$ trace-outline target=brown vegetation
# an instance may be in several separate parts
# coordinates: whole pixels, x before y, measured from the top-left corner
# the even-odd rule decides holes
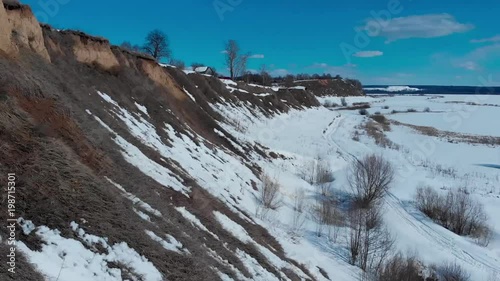
[[[470,193],[465,189],[460,189],[456,191],[448,191],[446,195],[442,195],[430,187],[419,187],[415,197],[417,208],[434,221],[444,227],[457,234],[470,236],[476,238],[479,245],[487,246],[491,238],[492,233],[490,228],[487,224],[488,219],[482,205],[471,197]]]
[[[423,135],[424,135],[446,139],[450,142],[458,143],[479,144],[487,145],[492,146],[500,146],[500,137],[474,135],[472,135],[447,131],[442,131],[437,129],[433,127],[425,126],[420,126],[408,124],[393,120],[391,120],[391,123],[396,125],[403,126],[410,128]]]

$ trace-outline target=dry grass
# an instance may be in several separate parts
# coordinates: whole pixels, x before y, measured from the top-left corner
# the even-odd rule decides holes
[[[364,131],[368,136],[374,139],[375,143],[381,147],[399,150],[399,145],[393,142],[388,138],[384,132],[390,130],[389,124],[382,124],[373,121],[369,121],[359,126],[359,129]]]
[[[472,135],[454,132],[446,131],[442,131],[430,126],[420,126],[409,124],[403,123],[398,121],[392,120],[391,123],[395,125],[404,126],[410,128],[423,135],[424,135],[446,139],[450,142],[456,143],[479,144],[491,146],[500,146],[500,137],[486,136]]]

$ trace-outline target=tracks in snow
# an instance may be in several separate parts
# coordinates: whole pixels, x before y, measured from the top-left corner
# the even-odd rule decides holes
[[[390,211],[397,215],[405,225],[412,229],[432,245],[435,245],[444,251],[448,252],[457,259],[465,263],[481,269],[491,271],[500,274],[500,262],[491,257],[471,253],[459,246],[451,236],[455,234],[450,233],[450,236],[443,235],[434,229],[432,225],[416,218],[404,207],[402,202],[393,194],[390,192],[385,200],[386,204]],[[341,139],[349,136],[344,135],[336,136],[340,130],[345,129],[346,117],[339,113],[323,132],[323,138],[330,141],[329,144],[335,146],[340,156],[347,162],[354,160],[358,160],[358,157],[343,147]]]

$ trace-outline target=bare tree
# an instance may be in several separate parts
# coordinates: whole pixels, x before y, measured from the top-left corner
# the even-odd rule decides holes
[[[143,47],[143,50],[154,58],[158,61],[162,60],[164,58],[170,58],[171,54],[168,38],[166,34],[159,30],[153,30],[147,35],[145,43]]]
[[[294,212],[292,224],[292,231],[295,233],[300,232],[306,220],[306,214],[305,209],[307,208],[306,203],[306,198],[304,190],[300,188],[297,188],[294,193],[294,209],[293,207]]]
[[[130,42],[126,41],[124,42],[120,45],[120,46],[125,49],[129,51],[138,52],[142,51],[141,50],[141,47],[137,45],[132,45]]]
[[[250,54],[240,54],[240,48],[238,44],[235,40],[230,40],[226,42],[224,52],[226,57],[225,59],[225,63],[228,68],[230,72],[230,76],[233,80],[237,77],[241,76],[245,73],[246,69],[247,61],[250,55]]]
[[[185,63],[181,60],[175,59],[171,58],[173,59],[170,59],[169,64],[172,65],[181,70],[184,70],[186,67]]]
[[[334,227],[341,225],[343,222],[342,214],[339,208],[339,204],[337,199],[332,196],[324,196],[316,195],[316,200],[315,204],[311,207],[311,214],[312,218],[316,223],[316,233],[319,238],[323,233],[323,228],[327,228],[329,237],[336,239],[336,228]],[[332,227],[334,228],[333,235],[335,236],[331,237],[332,231],[331,233]]]
[[[381,209],[377,207],[373,207],[369,209],[352,209],[349,214],[350,232],[348,238],[349,262],[354,265],[358,265],[363,271],[380,268],[383,262],[388,256],[392,249],[394,244],[394,239],[383,223],[381,216]]]
[[[261,65],[260,73],[262,80],[262,85],[265,86],[270,86],[271,84],[272,78],[268,71],[267,72],[267,67],[264,63],[263,65]]]
[[[377,202],[385,196],[394,178],[394,170],[391,164],[381,156],[373,155],[368,155],[360,160],[354,160],[350,167],[348,177],[349,183],[354,194],[354,200],[358,207],[363,208],[369,208],[372,204]]]
[[[282,207],[283,199],[280,192],[280,186],[278,182],[274,179],[273,179],[268,175],[264,174],[261,178],[262,184],[260,191],[260,202],[265,209],[270,209],[274,210]]]

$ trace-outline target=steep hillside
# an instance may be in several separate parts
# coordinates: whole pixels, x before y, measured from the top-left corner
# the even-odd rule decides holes
[[[242,115],[256,120],[320,105],[312,93],[301,89],[271,88],[246,85],[197,74],[188,74],[172,67],[159,65],[151,58],[111,46],[107,40],[74,31],[59,31],[37,22],[28,6],[5,3],[0,9],[0,167],[2,186],[6,186],[7,174],[13,174],[16,189],[14,218],[18,218],[14,233],[5,228],[0,229],[2,254],[10,251],[7,238],[15,234],[17,255],[14,274],[6,271],[12,267],[5,263],[0,264],[2,280],[234,280],[324,280],[321,268],[290,258],[289,252],[268,231],[254,214],[262,169],[261,164],[281,156],[254,142],[241,142],[233,134],[247,130],[235,116]],[[6,222],[10,215],[2,210],[0,218]],[[2,202],[10,198],[2,193]]]

